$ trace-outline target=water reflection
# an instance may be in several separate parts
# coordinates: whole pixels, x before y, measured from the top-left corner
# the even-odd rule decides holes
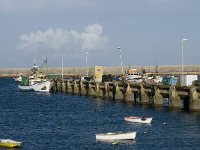
[[[108,143],[114,145],[128,144],[132,144],[130,145],[136,144],[136,140],[96,140],[96,142],[101,142]]]

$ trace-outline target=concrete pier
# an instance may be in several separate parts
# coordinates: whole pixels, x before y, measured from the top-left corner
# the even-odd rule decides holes
[[[91,81],[90,82],[86,81],[63,80],[65,81],[57,81],[55,87],[54,86],[55,91],[59,91],[65,93],[79,95],[83,95],[102,98],[106,99],[110,99],[117,100],[133,102],[135,104],[145,105],[162,106],[164,105],[164,99],[167,99],[169,102],[168,107],[171,108],[177,108],[181,109],[183,108],[189,110],[200,111],[200,88],[195,86],[186,87],[182,87],[165,85],[152,85],[144,83],[130,83],[112,82],[108,82],[102,83]]]

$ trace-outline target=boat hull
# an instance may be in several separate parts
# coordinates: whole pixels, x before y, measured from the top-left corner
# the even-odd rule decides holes
[[[19,87],[20,91],[25,91],[23,92],[30,91],[34,91],[33,87],[31,86],[24,86],[18,85],[18,89]]]
[[[96,140],[134,140],[136,136],[136,132],[129,132],[127,133],[106,133],[96,134]]]
[[[32,85],[28,86],[23,86],[19,85],[18,88],[22,91],[28,91],[43,92],[48,92],[46,93],[50,92],[54,84],[54,82],[52,81],[46,81],[44,82],[36,83]]]
[[[8,139],[0,139],[0,146],[11,148],[21,147],[22,143],[23,142],[20,142]]]
[[[34,91],[37,92],[50,92],[53,86],[54,82],[50,81],[46,81],[44,82],[43,82],[32,85]]]
[[[128,116],[130,117],[126,117],[124,118],[126,122],[127,121],[137,123],[143,123],[150,124],[152,120],[152,117],[142,117]]]

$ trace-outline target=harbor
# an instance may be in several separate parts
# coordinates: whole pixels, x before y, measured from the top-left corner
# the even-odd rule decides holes
[[[200,87],[192,84],[193,79],[189,85],[180,84],[180,78],[178,82],[177,80],[181,75],[180,66],[176,66],[166,67],[159,66],[145,67],[145,75],[146,77],[148,76],[160,77],[169,76],[166,78],[174,82],[173,80],[176,79],[174,84],[163,84],[162,78],[158,83],[152,82],[152,78],[149,80],[140,77],[145,76],[140,72],[144,71],[144,67],[138,67],[134,66],[135,69],[130,69],[130,67],[124,67],[126,74],[131,70],[139,72],[139,76],[136,75],[131,75],[126,79],[122,80],[123,76],[121,74],[121,79],[115,80],[111,79],[114,77],[120,77],[120,72],[121,67],[116,67],[112,68],[100,66],[95,66],[95,67],[67,69],[62,68],[58,69],[48,68],[48,73],[49,71],[52,76],[53,72],[57,75],[57,78],[54,78],[54,83],[49,88],[46,86],[42,89],[43,86],[40,81],[40,86],[36,88],[36,91],[40,91],[48,89],[48,93],[51,88],[51,92],[60,92],[68,94],[75,95],[89,96],[97,98],[117,100],[123,101],[130,102],[136,105],[148,105],[156,107],[168,107],[174,109],[183,109],[189,111],[200,111]],[[194,76],[197,81],[198,81],[197,77],[199,73],[199,66],[185,66],[184,76]],[[9,69],[9,76],[7,73],[7,77],[14,77],[17,75]],[[91,80],[87,80],[80,78],[86,73],[84,72],[88,72],[88,79],[91,78]],[[129,78],[136,76],[137,78],[137,82],[129,82]],[[37,75],[35,80],[38,82],[38,80],[47,82],[46,79],[40,79],[41,75]],[[31,89],[36,85],[29,87],[25,86],[21,86],[22,90]],[[30,69],[28,70],[24,69],[24,72],[20,71],[26,75],[30,75]],[[42,71],[47,73],[47,69],[43,68]],[[14,69],[16,74],[19,70]],[[1,75],[3,76],[3,70],[1,70]],[[107,80],[103,79],[103,77],[107,77]],[[73,74],[69,71],[73,70]],[[138,79],[138,76],[140,78],[140,82]],[[39,73],[42,70],[38,70]]]
[[[19,0],[21,1],[8,0],[0,2],[1,27],[0,34],[0,114],[0,150],[16,149],[21,150],[150,150],[195,150],[200,149],[200,77],[199,48],[200,32],[199,27],[200,1],[158,1],[153,0],[111,1],[86,0],[82,1],[68,0],[48,1],[50,0],[35,1]]]

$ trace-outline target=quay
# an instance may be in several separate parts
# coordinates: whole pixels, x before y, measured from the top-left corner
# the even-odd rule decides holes
[[[179,108],[192,111],[200,111],[200,87],[192,86],[188,87],[184,87],[165,85],[157,85],[142,83],[131,83],[111,82],[107,82],[101,83],[92,81],[70,80],[60,80],[55,83],[54,92],[61,92],[69,94],[89,96],[96,97],[104,98],[105,99],[120,100],[134,103],[135,104],[143,105],[160,106],[164,106],[167,102],[167,107],[172,108]]]

